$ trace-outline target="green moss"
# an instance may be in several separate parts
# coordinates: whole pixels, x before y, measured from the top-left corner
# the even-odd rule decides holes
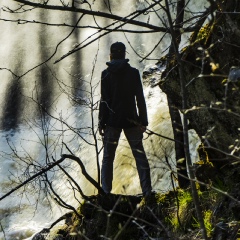
[[[175,231],[177,231],[180,229],[186,229],[190,224],[192,220],[193,207],[193,203],[191,193],[188,191],[186,191],[179,189],[177,193],[177,199],[175,199],[175,210],[177,211],[173,211],[166,219],[167,222],[168,220]]]
[[[186,206],[191,202],[192,202],[192,197],[190,192],[188,191],[181,191],[179,197],[178,196],[179,202],[179,206],[184,208]]]
[[[210,237],[212,232],[213,227],[212,224],[212,218],[213,212],[210,210],[208,210],[204,212],[204,222],[207,232],[208,237]]]
[[[158,203],[165,203],[167,200],[167,195],[165,194],[157,194],[156,197]]]
[[[210,210],[206,210],[203,214],[203,218],[205,227],[207,232],[207,236],[210,237],[212,233],[213,228],[212,223],[212,218],[213,212]],[[195,222],[195,223],[192,224],[194,228],[198,228],[199,230],[200,226],[200,225],[198,221],[196,221],[198,220],[194,218]]]
[[[208,45],[210,37],[211,37],[211,34],[213,31],[215,24],[210,24],[212,25],[206,24],[205,26],[200,28],[199,33],[198,31],[197,36],[192,35],[190,38],[190,41],[193,46],[194,44],[199,43],[199,44],[204,46]]]

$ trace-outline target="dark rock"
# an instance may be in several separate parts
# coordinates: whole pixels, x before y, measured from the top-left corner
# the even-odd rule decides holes
[[[218,222],[220,223],[216,224],[215,229],[213,235],[213,239],[216,240],[226,240],[228,236],[228,226],[227,224],[223,222]]]

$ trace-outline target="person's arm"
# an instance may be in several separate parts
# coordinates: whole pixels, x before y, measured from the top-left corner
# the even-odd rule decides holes
[[[137,71],[136,82],[136,98],[138,110],[140,121],[143,129],[141,130],[144,131],[145,131],[148,124],[148,120],[146,104],[144,95],[143,90],[142,84],[140,76],[139,71]]]
[[[104,132],[106,125],[109,114],[108,102],[109,102],[108,90],[107,81],[107,77],[108,73],[105,71],[103,71],[101,77],[101,96],[99,110],[99,131],[100,135],[104,135]]]

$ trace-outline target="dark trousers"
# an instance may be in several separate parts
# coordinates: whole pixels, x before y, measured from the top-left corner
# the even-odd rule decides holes
[[[130,128],[124,128],[123,130],[126,137],[131,148],[133,155],[135,159],[138,173],[143,194],[146,195],[150,194],[152,189],[151,184],[150,169],[148,161],[142,144],[143,134],[139,127],[134,127]],[[110,193],[112,189],[113,171],[113,164],[116,150],[122,129],[120,128],[115,128],[107,126],[105,130],[104,141],[104,149],[102,165],[101,174],[102,187],[105,193]]]

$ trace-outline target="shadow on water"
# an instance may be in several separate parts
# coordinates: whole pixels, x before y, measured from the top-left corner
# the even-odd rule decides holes
[[[27,99],[25,91],[29,92],[33,83],[36,82],[35,88],[37,93],[37,100],[40,107],[41,105],[44,109],[49,110],[53,97],[53,80],[47,66],[43,65],[38,69],[38,73],[33,79],[27,75],[23,78],[18,79],[18,78],[9,79],[9,81],[4,98],[4,105],[2,111],[2,115],[0,125],[0,129],[7,131],[11,129],[15,130],[24,118],[24,114],[31,114],[36,111],[32,107],[28,108],[29,104],[31,105]],[[48,43],[47,34],[45,34],[47,30],[43,25],[39,32],[38,37],[39,43],[37,46],[40,50],[39,52],[40,54],[36,56],[39,60],[39,62],[44,61],[49,57],[50,44]],[[23,73],[24,66],[24,62],[27,62],[28,58],[33,57],[27,53],[26,49],[21,49],[23,50],[19,50],[19,57],[15,61],[13,72],[18,73]],[[28,83],[24,82],[28,79]],[[31,113],[28,111],[31,109]]]
[[[13,79],[9,79],[9,83],[5,92],[5,96],[1,96],[4,98],[4,103],[2,111],[2,118],[0,124],[0,129],[3,130],[8,131],[12,129],[16,129],[20,120],[23,111],[24,105],[24,101],[22,93],[23,87],[21,79],[17,77],[10,77]],[[16,72],[21,72],[22,68],[22,65],[20,61],[17,61],[15,68],[13,72],[18,73]]]
[[[81,90],[83,86],[83,83],[82,78],[84,78],[84,75],[82,63],[83,56],[82,55],[82,51],[79,51],[74,57],[72,72],[71,73],[72,77],[71,77],[73,89],[72,87],[72,95],[75,96],[82,97],[83,94]],[[72,36],[73,38],[73,43],[79,44],[80,40],[80,33],[81,35],[80,29],[76,28]],[[81,16],[77,13],[73,13],[75,14],[72,14],[72,25],[75,25],[78,20],[78,18]]]
[[[6,131],[17,128],[21,114],[23,109],[23,105],[22,92],[21,94],[22,88],[21,81],[18,81],[20,80],[16,78],[11,81],[11,82],[6,92],[5,101],[3,112],[2,120],[0,124],[1,129]]]
[[[39,108],[40,106],[48,112],[49,112],[52,103],[54,92],[54,80],[51,73],[49,68],[47,65],[43,64],[39,69],[39,71],[37,77],[36,95]],[[39,58],[40,62],[43,62],[47,60],[52,51],[51,46],[51,41],[49,38],[48,34],[48,30],[46,26],[41,26],[40,30],[39,31],[39,46],[40,50],[39,53]],[[48,16],[42,15],[41,16],[42,20],[43,20]],[[44,111],[40,111],[40,112],[44,114]]]

